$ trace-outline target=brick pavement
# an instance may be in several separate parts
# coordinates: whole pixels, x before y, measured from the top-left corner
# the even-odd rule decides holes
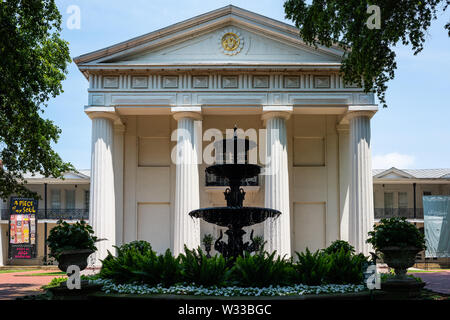
[[[444,270],[437,272],[430,272],[410,273],[415,276],[421,278],[426,284],[425,288],[436,292],[450,295],[450,270]]]
[[[21,296],[34,294],[38,294],[44,292],[39,288],[43,285],[47,284],[54,278],[59,276],[52,275],[48,276],[30,276],[34,273],[45,273],[52,272],[52,270],[31,270],[33,271],[28,271],[9,273],[0,273],[0,300],[9,300],[14,299]]]

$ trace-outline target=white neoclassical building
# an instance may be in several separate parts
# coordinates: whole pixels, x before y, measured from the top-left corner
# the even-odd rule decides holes
[[[369,253],[365,241],[373,222],[373,195],[370,147],[370,120],[377,110],[373,94],[366,94],[361,88],[345,85],[339,73],[342,52],[339,48],[309,47],[299,38],[297,29],[290,25],[232,6],[227,6],[124,42],[77,57],[74,61],[89,82],[88,101],[85,112],[92,120],[92,149],[90,221],[99,237],[108,239],[99,243],[98,258],[102,258],[113,245],[140,239],[147,240],[160,252],[169,248],[178,254],[186,243],[190,247],[199,245],[203,234],[210,233],[217,237],[220,228],[188,217],[188,212],[199,207],[225,206],[223,182],[205,174],[206,164],[202,157],[212,142],[209,128],[223,132],[234,127],[259,132],[255,142],[263,155],[256,161],[274,174],[260,176],[247,183],[245,206],[264,206],[280,210],[283,214],[276,220],[254,226],[255,233],[265,236],[270,250],[291,254],[295,251],[323,248],[336,239],[349,240],[360,252]],[[199,164],[174,163],[171,158],[174,148]],[[189,133],[187,140],[173,133],[178,127]],[[265,152],[270,156],[271,161],[266,161]]]

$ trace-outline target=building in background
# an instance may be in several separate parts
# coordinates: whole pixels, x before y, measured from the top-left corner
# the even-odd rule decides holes
[[[450,169],[403,169],[392,168],[385,170],[373,170],[374,210],[375,223],[383,218],[398,217],[406,217],[408,221],[415,224],[423,233],[424,229],[424,219],[423,196],[450,196]],[[426,258],[423,251],[418,255],[416,266],[421,267],[446,267],[450,266],[450,258],[440,258],[434,257]]]
[[[90,170],[81,170],[78,172],[72,172],[64,174],[64,180],[59,179],[45,178],[39,175],[25,175],[25,179],[28,181],[27,188],[32,191],[37,192],[41,198],[39,200],[37,236],[37,257],[34,259],[28,259],[12,260],[8,259],[9,229],[9,204],[10,199],[0,200],[0,214],[1,212],[0,227],[1,234],[0,243],[0,265],[39,265],[44,263],[44,258],[46,253],[45,244],[45,236],[56,224],[60,218],[68,222],[75,221],[82,219],[89,220],[89,204]]]

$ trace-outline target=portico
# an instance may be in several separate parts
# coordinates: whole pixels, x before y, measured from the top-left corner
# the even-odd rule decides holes
[[[219,227],[189,217],[188,212],[199,207],[222,206],[224,185],[205,174],[205,154],[209,154],[214,132],[224,134],[236,125],[245,131],[256,144],[258,152],[257,163],[265,167],[265,174],[246,186],[246,204],[273,208],[281,211],[283,215],[255,227],[255,233],[265,237],[267,250],[290,255],[307,247],[314,250],[324,247],[337,239],[349,240],[358,251],[369,254],[365,239],[373,223],[372,181],[370,155],[370,119],[377,110],[373,96],[354,86],[345,86],[339,72],[341,52],[339,48],[310,48],[303,43],[294,27],[233,6],[228,6],[122,43],[75,58],[78,67],[89,81],[87,113],[92,120],[92,151],[90,221],[99,238],[109,239],[99,243],[95,264],[115,245],[139,239],[150,241],[155,250],[162,252],[169,248],[176,254],[182,252],[184,245],[193,248],[198,246],[203,235],[209,233],[217,238]],[[186,161],[173,161],[182,156]]]

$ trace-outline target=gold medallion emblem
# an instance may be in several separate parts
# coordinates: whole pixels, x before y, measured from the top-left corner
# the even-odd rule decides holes
[[[228,51],[233,51],[235,50],[239,47],[240,43],[240,39],[236,34],[232,32],[227,32],[229,33],[224,34],[221,41],[222,45],[223,48]]]

